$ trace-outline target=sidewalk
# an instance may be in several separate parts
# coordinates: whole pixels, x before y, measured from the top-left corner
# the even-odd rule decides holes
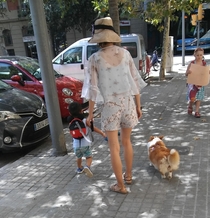
[[[210,112],[209,108],[210,96],[210,86],[206,86],[206,97],[201,107],[201,119],[196,118],[187,114],[186,91],[186,80],[184,73],[186,68],[179,65],[173,75],[173,79],[161,82],[154,80],[143,90],[141,99],[143,108],[143,117],[132,133],[132,141],[134,149],[133,175],[134,183],[127,188],[131,192],[126,195],[109,192],[109,186],[115,182],[111,167],[107,142],[95,134],[95,142],[93,146],[93,163],[92,168],[94,176],[90,178],[75,173],[76,165],[75,157],[71,148],[71,141],[67,127],[65,132],[68,155],[57,157],[51,156],[51,143],[48,139],[44,144],[18,160],[0,169],[0,218],[88,218],[93,217],[108,218],[210,218],[210,148],[209,144],[210,138]],[[159,173],[149,165],[146,146],[148,139],[151,135],[165,135],[164,140],[168,147],[177,149],[180,153],[181,159],[180,168],[174,173],[174,177],[169,181],[161,178]]]

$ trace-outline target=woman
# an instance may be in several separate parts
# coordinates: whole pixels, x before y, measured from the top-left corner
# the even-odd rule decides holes
[[[108,138],[108,142],[110,150],[112,167],[117,180],[116,184],[110,186],[110,190],[119,193],[126,194],[127,190],[124,184],[124,181],[127,185],[132,183],[132,174],[133,150],[130,138],[132,129],[138,122],[142,115],[140,99],[140,89],[146,86],[146,83],[142,80],[130,54],[127,50],[115,45],[115,43],[120,43],[121,41],[119,35],[115,32],[111,18],[108,17],[102,18],[95,21],[93,37],[88,41],[91,43],[98,43],[101,48],[98,52],[94,53],[89,59],[88,71],[86,74],[83,89],[82,97],[89,99],[89,115],[87,118],[87,124],[93,120],[93,111],[95,103],[103,103],[103,108],[101,114],[101,122],[102,128]],[[122,169],[122,162],[120,156],[120,146],[118,138],[118,130],[121,129],[121,134],[125,163],[126,165],[124,175]],[[135,99],[134,102],[133,95]]]

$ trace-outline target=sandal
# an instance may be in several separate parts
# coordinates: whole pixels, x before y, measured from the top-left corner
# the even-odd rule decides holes
[[[189,106],[188,109],[188,114],[190,114],[191,116],[193,109],[193,108]]]
[[[199,112],[195,112],[195,116],[196,118],[200,118],[200,113]]]
[[[132,183],[132,177],[130,177],[126,176],[126,173],[123,173],[123,178],[126,184],[129,185]]]
[[[111,191],[123,194],[127,194],[128,192],[126,188],[125,187],[123,188],[118,187],[118,185],[116,184],[110,186],[110,191]]]

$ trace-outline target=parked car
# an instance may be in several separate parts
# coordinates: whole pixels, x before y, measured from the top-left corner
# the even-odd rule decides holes
[[[71,45],[63,51],[52,60],[54,69],[58,72],[67,76],[77,78],[84,82],[84,73],[87,68],[88,64],[88,58],[100,48],[96,43],[89,43],[90,37],[88,37],[77,41]],[[120,35],[121,39],[122,39],[121,46],[128,50],[133,58],[134,62],[143,79],[146,72],[149,72],[149,67],[147,70],[146,59],[146,55],[144,39],[142,35],[138,34],[126,34],[124,35]]]
[[[203,48],[205,50],[210,49],[210,30],[208,30],[205,35],[202,36],[199,40],[199,46],[197,46],[197,40],[198,42],[197,38],[186,38],[185,41],[185,51],[193,51],[198,47]],[[182,39],[178,39],[180,40],[177,40],[177,51],[182,51]]]
[[[0,79],[1,79],[14,87],[33,93],[39,95],[44,100],[44,95],[43,84],[39,65],[37,61],[27,57],[17,56],[8,56],[4,57],[0,56]],[[83,84],[81,81],[74,78],[64,76],[54,71],[55,80],[56,84],[59,102],[60,107],[61,115],[64,118],[69,116],[68,106],[71,102],[75,101],[83,104],[83,100],[81,97],[82,86]]]
[[[0,151],[11,151],[18,150],[25,147],[30,146],[41,141],[45,139],[50,135],[50,131],[49,127],[48,118],[45,105],[43,100],[38,96],[34,94],[24,91],[15,88],[0,80]]]

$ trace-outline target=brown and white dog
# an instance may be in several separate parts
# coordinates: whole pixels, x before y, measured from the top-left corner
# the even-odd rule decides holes
[[[180,161],[180,157],[178,152],[174,149],[168,149],[163,141],[162,142],[163,136],[152,136],[149,138],[149,142],[147,144],[148,152],[148,156],[151,163],[161,174],[162,178],[166,178],[171,179],[172,177],[172,173],[173,171],[178,169],[179,167]]]

